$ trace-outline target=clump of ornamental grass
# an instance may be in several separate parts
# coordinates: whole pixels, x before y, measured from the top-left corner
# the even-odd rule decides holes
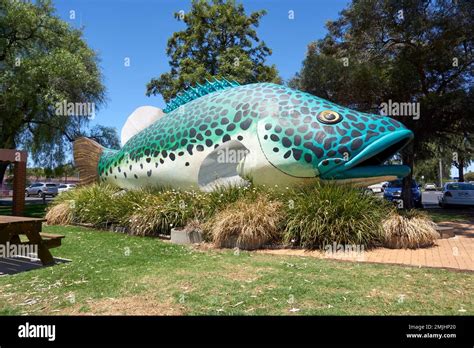
[[[266,195],[262,195],[253,200],[246,198],[240,199],[218,212],[205,224],[207,232],[217,247],[234,248],[249,250],[257,249],[271,242],[281,239],[280,231],[284,215],[281,211],[282,203],[277,201],[271,201]]]
[[[434,244],[435,240],[439,238],[439,234],[436,230],[436,225],[430,218],[427,213],[412,209],[404,211],[394,212],[383,222],[384,235],[383,244],[385,247],[397,249],[404,248],[410,248],[412,249],[431,246]]]
[[[118,206],[114,202],[117,193],[122,190],[115,186],[103,184],[94,184],[92,185],[78,187],[72,190],[61,193],[54,201],[53,205],[57,205],[67,201],[70,205],[73,215],[73,221],[77,223],[88,223],[98,227],[109,222],[114,222],[119,219],[120,215],[118,211]]]
[[[379,244],[383,237],[382,221],[393,208],[384,201],[370,195],[366,195],[359,189],[346,185],[329,182],[312,185],[290,190],[286,207],[286,221],[284,233],[284,239],[286,243],[309,249],[322,249],[326,245],[334,243],[344,245],[363,245],[366,249]]]
[[[73,212],[72,205],[71,201],[63,201],[63,202],[50,206],[48,209],[45,217],[49,225],[70,225],[73,221]]]
[[[148,199],[141,203],[136,205],[134,210],[130,215],[128,223],[133,234],[137,235],[148,236],[162,234],[169,234],[172,228],[178,228],[183,227],[192,219],[202,215],[201,197],[201,193],[193,191],[182,191],[169,189],[158,192],[149,193]]]

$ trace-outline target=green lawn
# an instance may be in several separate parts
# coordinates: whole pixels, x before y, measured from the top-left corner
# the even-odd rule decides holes
[[[40,218],[44,217],[47,204],[27,204],[26,203],[25,208],[24,216]],[[12,210],[11,206],[0,206],[0,215],[11,215]]]
[[[466,209],[424,209],[436,223],[449,221],[453,222],[468,223],[474,221],[474,210],[464,208]]]
[[[317,259],[242,252],[210,250],[197,250],[187,247],[174,245],[157,239],[137,237],[76,227],[44,227],[46,232],[66,234],[62,247],[51,250],[55,256],[71,259],[72,262],[13,275],[0,277],[0,314],[79,314],[83,313],[128,314],[200,314],[223,315],[235,314],[314,315],[425,314],[450,314],[457,315],[474,314],[474,274],[435,269],[402,267],[393,265],[361,264]]]

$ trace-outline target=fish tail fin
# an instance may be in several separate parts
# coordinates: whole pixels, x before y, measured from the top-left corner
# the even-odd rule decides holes
[[[93,183],[98,181],[99,177],[98,168],[98,164],[104,149],[101,145],[94,141],[85,137],[80,137],[74,141],[73,148],[73,152],[75,165],[79,172],[80,178],[80,185],[85,185]]]

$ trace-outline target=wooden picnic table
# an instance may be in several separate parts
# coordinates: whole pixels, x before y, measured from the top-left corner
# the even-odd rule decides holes
[[[42,223],[46,221],[45,219],[14,216],[0,216],[0,244],[7,244],[7,241],[10,245],[14,244],[19,245],[27,244],[32,245],[37,245],[38,257],[44,265],[54,264],[54,260],[52,255],[49,250],[51,248],[57,247],[61,245],[61,240],[65,236],[53,234],[41,233],[42,227]],[[28,242],[21,242],[20,235],[26,235]]]

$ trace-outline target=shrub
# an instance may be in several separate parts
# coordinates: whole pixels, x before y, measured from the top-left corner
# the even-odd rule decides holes
[[[172,227],[183,227],[191,220],[205,215],[203,205],[203,193],[194,191],[184,191],[165,189],[155,189],[147,194],[149,195],[147,199],[136,205],[136,208],[131,215],[129,219],[129,225],[133,234],[144,235],[169,234]]]
[[[62,193],[55,199],[54,205],[69,201],[73,214],[73,221],[81,223],[89,223],[95,226],[99,226],[106,223],[119,220],[121,216],[120,214],[119,207],[115,202],[119,195],[117,195],[121,190],[117,187],[109,185],[100,184],[93,184],[95,185],[84,186]]]
[[[205,224],[205,228],[209,233],[214,243],[218,247],[237,248],[248,250],[257,249],[270,242],[280,239],[281,223],[283,219],[281,207],[282,203],[275,201],[270,201],[267,196],[263,195],[254,200],[250,200],[247,198],[240,199],[223,210],[219,212]]]
[[[402,248],[416,248],[425,247],[433,245],[435,240],[439,237],[439,233],[435,230],[436,225],[429,217],[426,213],[414,210],[408,210],[406,211],[394,212],[383,222],[384,236],[383,245],[389,248],[393,248],[397,249]]]
[[[347,244],[364,245],[364,247],[372,247],[381,242],[383,234],[382,223],[383,218],[394,208],[389,206],[386,202],[370,195],[366,195],[360,190],[347,185],[331,183],[319,183],[315,185],[292,190],[287,203],[287,216],[284,237],[286,243],[291,243],[309,249],[322,248],[326,245],[335,243],[340,244]]]
[[[73,212],[70,201],[65,201],[58,204],[52,206],[48,209],[45,217],[48,224],[53,225],[70,225],[73,221]]]

